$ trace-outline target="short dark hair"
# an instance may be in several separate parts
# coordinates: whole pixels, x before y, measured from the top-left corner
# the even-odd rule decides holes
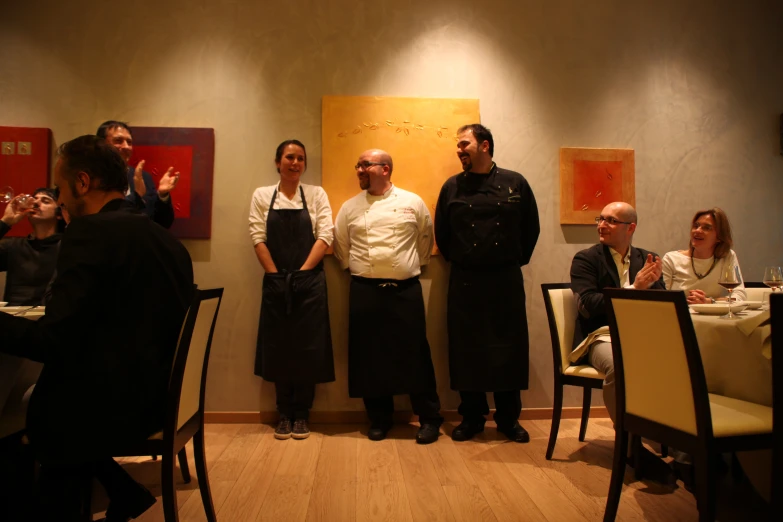
[[[44,194],[50,197],[57,204],[59,196],[59,189],[57,188],[39,187],[32,194],[33,199],[39,194]],[[55,214],[59,221],[62,222],[62,211],[61,206],[57,205],[55,210]],[[62,223],[58,223],[58,232],[62,232],[60,225]]]
[[[294,139],[290,139],[284,141],[278,145],[275,155],[275,162],[278,163],[282,160],[283,153],[285,149],[288,145],[295,145],[301,147],[304,153],[305,162],[305,170],[307,167],[307,155],[305,145],[301,141]]]
[[[492,158],[494,154],[494,141],[490,130],[484,126],[478,123],[464,125],[458,129],[457,133],[459,134],[468,130],[472,131],[473,134],[479,146],[484,141],[488,141],[489,145],[489,154]]]
[[[113,146],[107,143],[104,139],[94,135],[85,135],[64,143],[58,148],[58,155],[61,159],[63,168],[62,173],[73,189],[78,172],[85,172],[92,178],[100,181],[96,189],[107,192],[118,191],[124,194],[128,188],[127,165]]]
[[[102,139],[106,139],[108,132],[113,129],[118,128],[122,128],[126,130],[132,137],[132,132],[128,124],[125,122],[113,120],[108,120],[100,125],[95,134]]]
[[[58,201],[59,191],[57,188],[39,187],[32,193],[32,197],[36,197],[39,193],[43,193],[47,195],[55,201]]]

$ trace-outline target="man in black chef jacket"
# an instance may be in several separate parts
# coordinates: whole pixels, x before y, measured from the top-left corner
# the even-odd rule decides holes
[[[520,391],[528,388],[529,353],[523,277],[520,268],[529,262],[538,238],[540,229],[536,202],[530,186],[521,174],[497,167],[493,160],[494,144],[490,130],[479,124],[469,124],[458,129],[457,153],[464,171],[448,179],[442,187],[436,208],[435,231],[437,244],[445,259],[451,262],[448,301],[449,356],[451,388],[460,392],[461,402],[458,410],[464,419],[452,432],[453,441],[466,441],[484,429],[485,417],[489,411],[485,392],[493,391],[496,409],[494,416],[499,431],[515,442],[529,442],[529,433],[517,422],[521,411]]]

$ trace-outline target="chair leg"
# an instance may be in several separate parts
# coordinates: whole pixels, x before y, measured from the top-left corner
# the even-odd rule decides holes
[[[204,436],[203,424],[200,430],[195,433],[193,438],[194,448],[194,457],[196,468],[199,487],[207,519],[208,522],[217,522],[217,520],[212,500],[208,477],[205,455]]]
[[[714,456],[710,454],[706,451],[702,451],[694,456],[697,507],[699,512],[699,522],[714,522],[716,514],[716,494],[715,467],[713,463]]]
[[[635,435],[631,435],[631,443],[632,453],[634,464],[634,475],[636,480],[640,480],[643,478],[643,474],[641,458],[642,446],[642,440],[641,436]]]
[[[732,477],[735,481],[739,481],[744,477],[744,472],[740,463],[737,456],[736,452],[731,452],[731,473]]]
[[[549,441],[546,453],[546,459],[551,460],[555,446],[561,418],[563,397],[563,387],[560,383],[556,381],[554,391],[555,395],[554,397],[553,414],[551,427]]]
[[[183,477],[184,483],[189,484],[191,481],[191,477],[188,464],[186,450],[184,446],[178,453],[178,459],[181,472]]]
[[[162,496],[165,522],[179,522],[178,515],[177,499],[176,495],[174,479],[175,469],[174,452],[167,448],[162,455],[161,474],[161,478]]]
[[[580,429],[579,436],[579,441],[582,442],[585,440],[585,436],[589,417],[591,403],[592,389],[584,386],[583,391],[583,398],[582,413]]]
[[[604,517],[604,522],[614,522],[617,514],[624,477],[628,440],[628,435],[625,430],[618,426],[615,435],[615,445],[612,472]]]
[[[93,481],[94,483],[92,476],[84,481],[82,495],[82,514],[83,520],[88,521],[92,521],[92,503]]]

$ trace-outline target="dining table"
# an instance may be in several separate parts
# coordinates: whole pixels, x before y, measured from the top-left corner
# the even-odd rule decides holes
[[[0,352],[0,439],[7,436],[20,431],[25,427],[27,403],[33,387],[37,381],[43,365],[37,362]],[[18,316],[30,320],[37,320],[44,316],[46,307],[38,307],[24,306],[22,307],[0,307],[0,312]]]
[[[709,392],[772,407],[772,361],[770,314],[769,310],[745,310],[737,313],[735,319],[726,319],[721,316],[698,313],[691,309],[691,317],[699,347]],[[771,451],[738,452],[737,457],[751,483],[764,498],[770,500],[772,465]]]

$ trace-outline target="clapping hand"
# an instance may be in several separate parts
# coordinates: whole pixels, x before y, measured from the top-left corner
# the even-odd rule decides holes
[[[138,195],[139,197],[143,197],[146,193],[146,186],[144,182],[143,175],[143,168],[145,161],[141,160],[137,165],[134,172],[133,182],[134,184],[134,190]]]
[[[173,172],[173,167],[169,167],[165,174],[161,177],[158,188],[158,192],[160,197],[166,197],[170,191],[174,189],[178,183],[180,174],[179,172]]]
[[[644,267],[638,272],[634,280],[633,286],[637,289],[648,289],[657,281],[661,278],[662,272],[662,261],[660,257],[656,256],[653,258],[652,254],[648,254]]]

